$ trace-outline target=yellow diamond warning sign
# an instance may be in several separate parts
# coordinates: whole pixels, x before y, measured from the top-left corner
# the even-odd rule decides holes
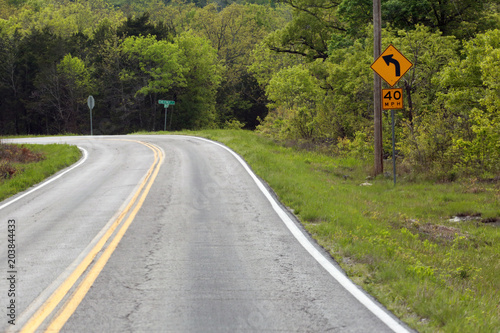
[[[383,79],[392,87],[398,82],[401,78],[413,65],[410,61],[397,50],[393,45],[389,45],[389,46],[375,61],[370,67]]]
[[[397,88],[393,89],[382,89],[382,110],[398,109],[402,109],[404,108],[403,103],[403,89],[401,88]]]

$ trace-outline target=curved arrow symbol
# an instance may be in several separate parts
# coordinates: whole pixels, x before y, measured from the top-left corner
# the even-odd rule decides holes
[[[397,60],[396,61],[393,57],[393,53],[389,55],[383,56],[383,58],[387,65],[388,67],[392,62],[395,66],[395,76],[399,77],[400,75],[401,77],[400,64]]]

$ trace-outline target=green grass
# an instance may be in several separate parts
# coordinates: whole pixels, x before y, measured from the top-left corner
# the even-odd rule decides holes
[[[481,183],[471,180],[466,182],[437,184],[429,182],[408,182],[403,179],[394,187],[391,178],[379,177],[369,181],[373,186],[362,186],[369,172],[371,157],[367,163],[353,159],[340,158],[284,147],[268,139],[247,131],[215,131],[183,132],[220,141],[235,150],[247,161],[254,171],[274,189],[284,204],[291,207],[311,234],[339,263],[351,278],[412,327],[422,332],[498,332],[500,328],[500,228],[477,220],[462,222],[449,222],[450,218],[458,214],[481,214],[481,218],[500,218],[500,184]]]
[[[81,154],[78,148],[74,146],[58,144],[38,145],[25,144],[21,145],[36,153],[41,153],[44,157],[42,161],[31,163],[11,163],[18,170],[12,178],[0,181],[0,201],[1,201],[38,183],[60,170],[74,163],[80,158]]]

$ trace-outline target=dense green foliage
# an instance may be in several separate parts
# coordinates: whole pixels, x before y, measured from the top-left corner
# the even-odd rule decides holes
[[[241,1],[171,1],[149,0],[140,1],[116,0],[0,0],[0,123],[0,133],[19,134],[89,133],[89,111],[86,105],[87,95],[93,95],[96,101],[93,117],[95,134],[111,134],[163,129],[167,110],[168,129],[188,129],[244,126],[284,140],[305,141],[328,146],[332,152],[368,158],[372,146],[373,118],[373,73],[369,67],[373,60],[372,1],[364,0],[327,1],[323,0]],[[500,171],[498,70],[500,38],[499,0],[382,0],[383,47],[393,44],[415,65],[397,85],[404,89],[405,107],[397,116],[398,155],[402,172],[428,172],[440,180],[453,180],[458,176],[471,174],[488,178],[497,177]],[[384,115],[384,150],[390,155],[389,117]],[[165,110],[158,99],[174,100],[176,105]]]
[[[86,102],[88,96],[93,95],[96,101],[93,117],[95,134],[112,134],[143,130],[163,129],[165,108],[157,103],[159,99],[175,100],[177,104],[168,108],[168,127],[172,129],[218,127],[236,120],[255,128],[258,116],[264,118],[267,112],[265,95],[254,77],[248,73],[252,50],[267,34],[278,27],[285,20],[283,10],[255,4],[232,4],[221,7],[212,3],[201,8],[192,3],[174,2],[166,4],[156,1],[112,3],[101,0],[81,1],[40,0],[14,3],[0,0],[0,57],[4,60],[0,67],[0,130],[2,134],[23,134],[90,133],[90,117]]]

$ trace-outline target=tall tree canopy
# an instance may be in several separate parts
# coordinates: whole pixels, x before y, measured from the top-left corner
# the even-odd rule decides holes
[[[372,126],[372,72],[369,68],[372,61],[372,0],[303,0],[259,1],[113,0],[0,0],[0,132],[5,133],[52,133],[65,132],[88,133],[85,99],[90,93],[96,98],[94,134],[123,133],[141,130],[163,130],[165,110],[157,99],[175,100],[175,107],[168,109],[168,126],[172,129],[218,127],[243,125],[280,138],[328,143],[340,151],[366,152],[370,145]],[[495,29],[500,27],[499,0],[382,0],[383,46],[394,43],[415,65],[398,85],[404,89],[406,106],[400,113],[397,133],[400,151],[411,166],[445,173],[456,168],[494,172],[500,158],[495,153],[498,131],[496,53],[497,34]]]

